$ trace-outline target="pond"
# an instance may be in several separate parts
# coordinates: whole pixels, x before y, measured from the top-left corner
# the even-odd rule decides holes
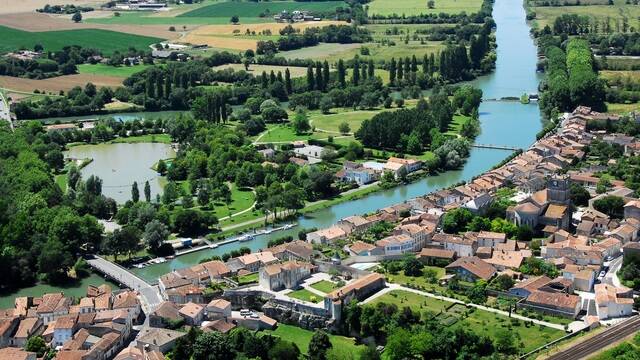
[[[155,199],[156,194],[160,194],[166,180],[151,167],[162,159],[175,158],[175,152],[169,144],[161,143],[111,143],[113,144],[81,145],[72,147],[65,153],[65,157],[80,159],[91,158],[92,162],[81,170],[84,179],[94,174],[103,180],[103,194],[121,204],[131,199],[131,188],[134,181],[138,183],[141,198],[144,199],[144,187],[145,181],[149,181],[152,199]]]

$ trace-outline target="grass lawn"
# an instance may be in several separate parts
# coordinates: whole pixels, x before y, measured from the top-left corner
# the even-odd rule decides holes
[[[232,201],[228,207],[223,203],[216,203],[213,210],[218,218],[229,216],[231,214],[239,212],[249,208],[254,203],[255,199],[255,195],[251,190],[247,189],[238,189],[235,184],[232,184],[231,189],[231,197]],[[253,212],[248,212],[249,215]]]
[[[84,48],[95,48],[102,51],[107,56],[116,51],[126,52],[131,47],[142,50],[147,49],[149,45],[164,40],[159,38],[134,35],[105,30],[95,29],[86,29],[42,32],[28,32],[1,26],[0,27],[0,38],[3,39],[0,43],[0,53],[8,52],[22,48],[33,49],[35,44],[40,44],[44,46],[45,51],[55,51],[60,50],[65,46],[74,45],[78,45]]]
[[[455,136],[459,135],[461,129],[464,123],[465,124],[468,120],[469,122],[470,117],[464,115],[456,114],[453,116],[453,120],[449,125],[449,127],[447,132],[445,132],[446,135]]]
[[[309,285],[313,288],[317,290],[325,293],[329,293],[337,288],[338,288],[337,284],[330,281],[324,280]]]
[[[512,323],[508,317],[482,310],[469,308],[463,305],[455,305],[443,314],[438,315],[438,319],[445,319],[454,318],[452,326],[461,327],[470,330],[479,335],[487,335],[495,339],[496,334],[499,329],[506,329],[515,335],[522,352],[528,352],[542,345],[565,335],[564,331],[538,325],[527,327],[522,320]],[[376,299],[370,304],[383,303],[390,303],[395,304],[400,308],[407,306],[416,311],[428,310],[432,312],[439,313],[452,304],[444,301],[401,290],[397,290],[388,293]],[[464,313],[472,310],[465,318]]]
[[[142,71],[151,66],[151,65],[120,66],[117,67],[105,64],[81,64],[77,66],[80,74],[102,75],[109,76],[114,76],[126,78],[138,72]]]
[[[632,111],[636,111],[640,109],[640,103],[624,104],[611,103],[607,103],[607,111],[613,113],[621,114],[625,114],[630,112]]]
[[[55,175],[54,179],[56,184],[58,185],[63,192],[66,192],[68,180],[68,176],[67,173],[63,173],[65,174],[61,174]]]
[[[387,280],[390,282],[406,285],[410,284],[430,288],[441,287],[437,284],[433,284],[428,282],[425,276],[418,277],[408,276],[404,275],[404,269],[397,274],[386,274]],[[423,273],[428,269],[433,269],[436,273],[436,279],[444,276],[445,272],[444,268],[437,267],[431,266],[424,266]]]
[[[259,274],[256,272],[254,273],[253,273],[245,275],[238,277],[238,281],[239,285],[244,285],[252,283],[257,283]]]
[[[330,134],[317,133],[313,133],[298,135],[295,132],[292,127],[287,124],[278,124],[276,125],[268,125],[268,131],[265,135],[260,138],[259,142],[263,143],[274,142],[290,142],[299,140],[318,139],[327,138]]]
[[[348,123],[350,128],[350,132],[353,133],[359,129],[363,121],[371,118],[382,110],[352,111],[342,111],[342,109],[335,109],[329,114],[324,114],[320,113],[310,114],[309,119],[312,125],[319,129],[338,133],[340,124],[344,122]]]
[[[390,15],[394,14],[401,15],[411,15],[435,13],[436,14],[440,13],[457,14],[464,11],[468,14],[475,13],[481,8],[482,0],[436,0],[434,8],[430,10],[427,6],[427,2],[423,0],[404,0],[400,1],[388,0],[374,0],[369,4],[369,15]]]
[[[294,291],[287,294],[286,295],[292,298],[298,299],[304,301],[315,303],[318,303],[323,300],[322,297],[306,289],[300,289]]]
[[[535,24],[540,30],[546,25],[552,26],[556,17],[565,14],[573,14],[589,16],[592,20],[596,20],[600,22],[609,20],[613,31],[621,31],[616,28],[616,19],[621,26],[623,16],[628,19],[628,25],[637,29],[640,25],[640,8],[636,5],[626,3],[626,0],[614,0],[614,5],[563,6],[537,7],[532,8],[536,14]]]
[[[290,12],[296,10],[307,10],[313,12],[327,12],[332,11],[338,7],[347,8],[347,4],[341,1],[305,2],[284,1],[272,2],[253,2],[247,1],[237,2],[221,2],[196,9],[177,16],[177,18],[187,18],[191,17],[200,18],[208,18],[212,17],[225,18],[228,22],[230,17],[236,15],[240,17],[241,23],[245,17],[253,18],[262,16],[271,20],[272,16],[285,10]]]
[[[269,333],[278,336],[283,339],[294,342],[299,348],[302,353],[307,353],[308,349],[308,346],[313,335],[312,331],[303,329],[295,326],[282,324],[278,324],[278,327],[274,330],[265,330],[265,333]],[[342,336],[334,335],[329,334],[330,340],[334,348],[339,348],[347,350],[354,355],[361,351],[365,348],[364,345],[356,345],[354,339]]]

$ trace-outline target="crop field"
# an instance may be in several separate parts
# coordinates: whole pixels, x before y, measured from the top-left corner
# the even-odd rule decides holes
[[[290,12],[296,10],[305,10],[313,12],[321,12],[332,11],[338,7],[347,7],[346,3],[339,1],[305,2],[284,1],[270,2],[255,2],[246,1],[242,2],[222,2],[202,7],[177,16],[178,17],[220,17],[229,19],[230,17],[235,15],[239,16],[241,21],[243,17],[269,17],[285,10]]]
[[[546,25],[552,26],[556,17],[565,14],[573,14],[589,16],[593,20],[601,22],[609,20],[613,31],[620,31],[617,27],[621,26],[621,19],[627,18],[629,26],[640,29],[640,7],[636,5],[626,4],[624,0],[615,0],[613,5],[564,6],[548,7],[533,7],[536,14],[536,18],[535,22],[537,27],[541,29]]]
[[[190,32],[179,40],[181,43],[200,44],[205,44],[212,47],[224,49],[233,49],[237,50],[256,49],[257,42],[261,40],[275,40],[280,36],[279,31],[290,24],[278,23],[263,23],[265,24],[213,25],[209,25],[200,27]],[[311,27],[319,27],[346,23],[335,21],[321,21],[315,22],[296,23],[292,24],[294,28],[302,30]],[[273,35],[262,35],[268,31]],[[257,34],[255,35],[247,35],[248,32]]]
[[[56,51],[61,49],[65,46],[74,45],[78,45],[87,48],[97,48],[107,55],[111,54],[115,51],[125,51],[130,47],[134,47],[138,49],[144,49],[153,44],[163,40],[158,38],[134,35],[105,30],[95,29],[67,30],[59,31],[37,32],[28,32],[1,26],[0,27],[0,53],[8,52],[24,48],[32,50],[35,44],[41,44],[46,51]]]
[[[481,8],[482,0],[435,0],[434,9],[428,9],[426,0],[374,0],[369,4],[369,15],[391,15],[395,14],[400,15],[406,15],[427,14],[432,13],[436,14],[440,13],[457,14],[463,12],[469,14],[477,12]]]
[[[359,111],[339,112],[332,114],[316,114],[310,116],[310,121],[313,127],[314,126],[319,130],[323,130],[338,133],[339,131],[339,125],[343,122],[347,122],[350,128],[350,132],[352,133],[358,130],[364,120],[369,119],[381,111],[375,110],[371,111]]]
[[[363,44],[356,43],[348,44],[326,43],[322,43],[316,46],[298,49],[279,53],[278,55],[290,59],[307,59],[322,60],[326,59],[331,62],[333,62],[340,58],[345,59],[353,58],[354,55],[358,53],[360,48]]]
[[[81,74],[98,75],[109,76],[126,78],[136,73],[144,70],[151,65],[143,65],[143,64],[131,66],[117,66],[117,67],[105,64],[81,64],[77,66],[78,68],[78,72]]]
[[[224,24],[230,24],[230,17],[189,17],[177,16],[173,17],[169,16],[152,16],[152,14],[137,12],[126,12],[117,17],[112,15],[105,17],[88,18],[84,22],[92,24],[132,25],[130,24],[143,25],[158,25],[175,26],[177,30],[181,30],[183,24],[189,28],[199,25]],[[273,18],[247,17],[240,18],[240,23],[247,24],[273,22]]]
[[[84,87],[89,81],[98,87],[117,87],[122,85],[123,78],[110,76],[83,74],[74,74],[39,80],[4,76],[0,76],[0,87],[8,89],[9,93],[12,90],[20,92],[32,92],[37,89],[41,92],[53,93],[57,95],[60,90],[67,91],[76,86]]]
[[[272,71],[276,74],[280,71],[284,75],[285,70],[288,68],[290,72],[291,78],[301,77],[306,75],[307,68],[303,67],[288,66],[266,65],[254,64],[250,64],[248,72],[256,76],[261,75],[263,71],[268,74]],[[241,70],[245,70],[244,64],[226,64],[222,65],[211,68],[217,70],[221,70],[229,68],[233,69],[237,71]]]
[[[36,9],[41,8],[48,4],[53,5],[62,5],[72,3],[75,5],[93,5],[100,4],[100,1],[82,0],[78,1],[78,0],[71,1],[67,0],[0,0],[0,14],[5,14],[27,12],[35,11]]]

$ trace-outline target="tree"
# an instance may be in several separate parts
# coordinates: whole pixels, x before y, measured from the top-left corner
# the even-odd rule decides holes
[[[608,195],[593,201],[593,207],[597,210],[606,214],[611,217],[618,218],[623,218],[624,201],[622,197],[612,195]]]
[[[572,183],[570,186],[570,198],[572,202],[575,206],[587,206],[588,202],[591,197],[588,191],[581,185],[577,183]]]
[[[412,337],[410,333],[406,330],[402,328],[394,328],[387,340],[387,343],[385,351],[389,356],[387,357],[391,360],[400,360],[412,358],[414,357],[412,353]]]
[[[151,191],[149,181],[147,181],[149,180],[145,181],[144,190],[145,200],[146,202],[150,202],[151,198]]]
[[[310,341],[308,349],[308,355],[311,360],[325,360],[327,351],[332,347],[329,336],[325,331],[321,330],[316,330],[313,335]]]
[[[526,225],[522,225],[518,227],[516,234],[516,238],[521,241],[530,241],[533,239],[534,233],[533,229],[530,226]]]
[[[57,172],[61,170],[64,166],[64,156],[62,152],[57,147],[48,151],[45,156],[45,160],[53,170]]]
[[[427,3],[428,9],[434,9],[435,7],[435,1],[433,0],[428,0]]]
[[[421,261],[414,257],[412,257],[404,261],[404,271],[405,275],[410,276],[422,276],[422,273],[423,265]]]
[[[205,332],[198,336],[193,345],[193,360],[231,360],[235,358],[236,353],[232,347],[229,339],[226,335],[219,332]]]
[[[333,106],[333,102],[329,96],[324,96],[320,99],[319,108],[323,114],[328,114]]]
[[[269,351],[268,356],[269,359],[292,360],[298,360],[300,356],[300,351],[296,344],[292,342],[279,339],[275,344]]]
[[[139,200],[139,196],[140,196],[137,182],[135,180],[134,183],[132,185],[131,194],[131,198],[134,203],[138,202]]]
[[[42,337],[43,336],[31,336],[27,341],[25,346],[25,350],[30,352],[34,352],[36,353],[38,358],[43,357],[44,355],[48,350],[46,343]]]
[[[38,256],[38,269],[40,274],[45,274],[50,281],[59,279],[61,277],[65,277],[72,264],[72,259],[70,254],[65,249],[63,244],[58,239],[51,238],[45,243]]]
[[[82,21],[82,15],[80,11],[79,11],[75,13],[74,14],[72,17],[72,21],[75,21],[73,22],[78,23]]]
[[[514,336],[512,332],[506,329],[499,328],[495,333],[495,346],[497,351],[506,354],[513,354],[517,352],[516,344],[515,341]]]
[[[341,134],[347,134],[350,132],[350,128],[349,124],[345,121],[344,121],[339,124],[339,130]]]
[[[311,129],[306,111],[302,108],[298,108],[294,117],[293,122],[293,127],[297,135],[299,135],[307,132]]]
[[[446,233],[453,234],[458,233],[464,229],[467,225],[473,218],[473,215],[468,209],[460,207],[450,211],[446,212],[443,219],[443,231]]]
[[[493,285],[498,289],[504,291],[508,290],[512,288],[514,284],[514,281],[512,277],[506,274],[502,274],[495,278],[492,282]]]
[[[140,242],[140,234],[138,228],[128,225],[118,229],[114,230],[114,232],[106,236],[102,246],[104,251],[108,254],[113,255],[116,262],[119,255],[130,254],[138,250]]]
[[[237,25],[239,22],[239,16],[237,15],[233,15],[230,19],[230,21],[232,24]]]
[[[144,232],[144,241],[147,246],[152,252],[156,252],[169,237],[169,232],[166,225],[155,219],[150,222],[146,224]]]

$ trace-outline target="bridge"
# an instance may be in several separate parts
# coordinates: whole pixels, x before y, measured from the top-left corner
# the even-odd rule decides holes
[[[138,291],[141,297],[143,310],[147,314],[153,311],[162,301],[162,297],[157,287],[153,286],[123,267],[107,260],[99,256],[95,255],[92,259],[87,260],[88,264],[96,271],[113,280],[122,286]]]
[[[524,149],[518,147],[512,146],[499,145],[489,144],[473,144],[471,146],[476,148],[495,149],[500,150],[517,151],[522,150]]]

